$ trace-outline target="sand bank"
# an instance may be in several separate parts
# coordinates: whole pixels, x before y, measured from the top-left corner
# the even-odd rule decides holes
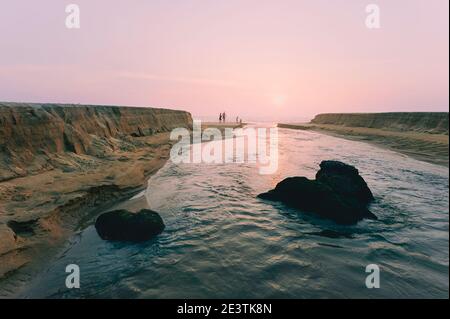
[[[379,121],[370,121],[364,116],[364,121],[349,116],[345,117],[337,116],[334,118],[337,124],[322,124],[321,122],[333,123],[333,118],[330,116],[323,117],[319,120],[314,120],[310,123],[281,123],[277,126],[284,128],[310,130],[348,139],[367,142],[407,155],[419,160],[449,167],[449,159],[448,113],[439,113],[439,116],[433,116],[434,122],[424,119],[422,121],[423,125],[418,124],[420,116],[410,116],[416,120],[406,124],[398,119],[391,119],[384,129]],[[376,126],[374,127],[363,127],[359,125]],[[345,118],[352,119],[349,123]]]

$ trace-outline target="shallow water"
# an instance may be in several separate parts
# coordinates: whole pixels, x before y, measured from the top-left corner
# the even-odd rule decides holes
[[[81,298],[347,298],[385,297],[390,298],[423,297],[448,298],[449,214],[449,172],[446,168],[414,160],[405,156],[360,142],[350,141],[307,131],[279,129],[279,169],[275,175],[260,175],[256,166],[251,164],[174,164],[169,161],[150,181],[146,196],[151,208],[161,213],[166,225],[165,231],[155,239],[143,244],[132,244],[101,241],[92,225],[74,236],[64,252],[42,273],[25,293],[24,297]],[[376,198],[370,209],[380,218],[376,221],[366,220],[354,226],[339,226],[309,214],[289,209],[282,205],[257,199],[256,195],[272,188],[286,176],[302,175],[313,178],[321,161],[326,159],[337,159],[356,166],[372,190]],[[65,286],[65,266],[72,263],[79,264],[81,271],[81,289],[68,290]],[[365,285],[365,266],[376,263],[381,269],[381,288],[368,290]]]

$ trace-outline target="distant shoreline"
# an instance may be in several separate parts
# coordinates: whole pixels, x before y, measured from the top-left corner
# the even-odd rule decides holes
[[[327,124],[299,123],[297,124],[279,123],[278,127],[283,128],[301,130],[309,130],[333,136],[344,138],[349,140],[365,142],[384,148],[403,154],[424,162],[440,165],[445,167],[449,167],[449,139],[448,135],[442,134],[435,134],[410,131],[395,131],[376,128],[357,127]]]

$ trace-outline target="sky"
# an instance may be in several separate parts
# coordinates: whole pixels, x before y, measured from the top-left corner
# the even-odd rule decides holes
[[[308,118],[326,112],[443,111],[449,111],[449,0],[349,0],[341,1],[319,0],[127,0],[72,0],[67,2],[59,0],[0,0],[0,101],[73,103],[162,107],[188,110],[196,117],[218,117],[219,112],[226,111],[229,117],[239,116],[244,119],[264,119],[293,120]],[[66,28],[66,4],[78,4],[80,11],[80,29]],[[379,6],[380,28],[372,30],[366,26],[366,6],[372,3]]]

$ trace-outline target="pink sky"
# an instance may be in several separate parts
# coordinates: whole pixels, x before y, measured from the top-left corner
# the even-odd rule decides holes
[[[340,1],[318,0],[270,0],[233,0],[219,1],[197,0],[137,0],[133,1],[91,0],[73,0],[66,2],[59,0],[15,0],[1,2],[0,10],[0,101],[53,102],[149,106],[155,106],[189,110],[196,116],[215,115],[224,110],[232,117],[239,115],[245,119],[269,118],[291,120],[306,118],[325,112],[439,111],[448,111],[449,101],[449,33],[449,0],[350,0]],[[65,27],[65,6],[70,3],[79,4],[81,11],[81,30],[70,30]],[[381,29],[371,30],[365,27],[365,6],[370,3],[379,4],[381,11]]]

